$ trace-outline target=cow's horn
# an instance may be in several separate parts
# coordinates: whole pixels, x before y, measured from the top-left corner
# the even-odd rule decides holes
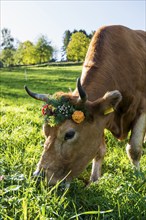
[[[77,81],[77,86],[80,98],[84,103],[87,99],[87,95],[82,86],[81,85],[80,78],[78,78]]]
[[[29,95],[35,99],[47,102],[49,100],[47,95],[45,94],[38,94],[33,92],[29,90],[27,86],[24,86],[25,89],[28,94]]]

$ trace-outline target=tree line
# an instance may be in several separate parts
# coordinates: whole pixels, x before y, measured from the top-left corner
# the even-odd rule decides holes
[[[57,52],[55,48],[52,46],[51,41],[48,40],[47,36],[41,35],[36,42],[37,43],[34,43],[28,40],[24,42],[17,42],[16,44],[16,40],[11,36],[11,32],[8,28],[3,28],[1,32],[2,38],[1,48],[0,55],[0,67],[5,66],[5,67],[21,65],[30,65],[39,64],[56,61],[56,57],[55,56]],[[64,33],[63,37],[62,56],[62,61],[83,61],[85,57],[90,41],[94,33],[94,31],[90,34],[88,35],[85,30],[78,30],[80,31],[75,30],[71,32],[70,30],[66,30]]]

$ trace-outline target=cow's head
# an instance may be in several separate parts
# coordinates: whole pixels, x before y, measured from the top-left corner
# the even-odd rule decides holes
[[[90,161],[96,156],[98,152],[98,148],[101,142],[106,121],[109,113],[113,111],[117,105],[121,100],[121,96],[120,92],[116,90],[111,92],[107,92],[104,96],[92,102],[88,100],[87,96],[80,83],[80,79],[78,79],[77,84],[78,92],[79,96],[73,96],[73,94],[67,93],[59,93],[54,96],[56,98],[48,98],[48,96],[44,95],[37,94],[32,92],[26,87],[25,88],[28,94],[32,97],[39,100],[45,101],[46,103],[43,108],[42,111],[46,120],[44,124],[43,129],[46,139],[44,145],[44,149],[36,170],[34,174],[38,175],[42,169],[47,177],[50,184],[54,184],[66,176],[67,181],[70,181],[73,177],[77,176],[84,170],[88,163]]]

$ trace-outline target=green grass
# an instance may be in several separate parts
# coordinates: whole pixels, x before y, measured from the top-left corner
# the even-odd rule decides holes
[[[69,66],[67,67],[22,68],[9,71],[6,69],[1,70],[1,119],[0,164],[0,175],[4,175],[4,180],[0,181],[0,220],[4,219],[45,220],[67,220],[71,219],[82,220],[103,220],[142,220],[146,219],[146,154],[144,154],[141,160],[141,173],[135,173],[130,164],[125,152],[125,146],[126,142],[118,142],[110,133],[106,131],[106,140],[108,147],[103,166],[103,174],[98,184],[92,184],[86,188],[86,183],[89,178],[91,169],[91,163],[88,167],[79,177],[73,180],[69,189],[62,188],[59,184],[53,187],[46,187],[45,182],[38,185],[31,177],[41,154],[43,146],[44,138],[41,131],[42,127],[43,119],[41,115],[41,109],[42,103],[28,97],[23,88],[25,84],[34,91],[41,93],[53,93],[60,90],[67,91],[75,88],[76,78],[81,74],[81,66]]]

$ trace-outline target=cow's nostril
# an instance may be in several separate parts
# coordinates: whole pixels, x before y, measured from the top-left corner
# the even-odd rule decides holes
[[[33,173],[33,177],[39,177],[44,178],[45,176],[45,172],[42,170],[37,170]]]
[[[33,174],[34,177],[39,175],[40,174],[40,170],[36,170]]]
[[[38,170],[34,172],[32,178],[36,183],[36,186],[39,186],[41,181],[44,181],[45,179],[45,172],[41,170],[39,172]]]

